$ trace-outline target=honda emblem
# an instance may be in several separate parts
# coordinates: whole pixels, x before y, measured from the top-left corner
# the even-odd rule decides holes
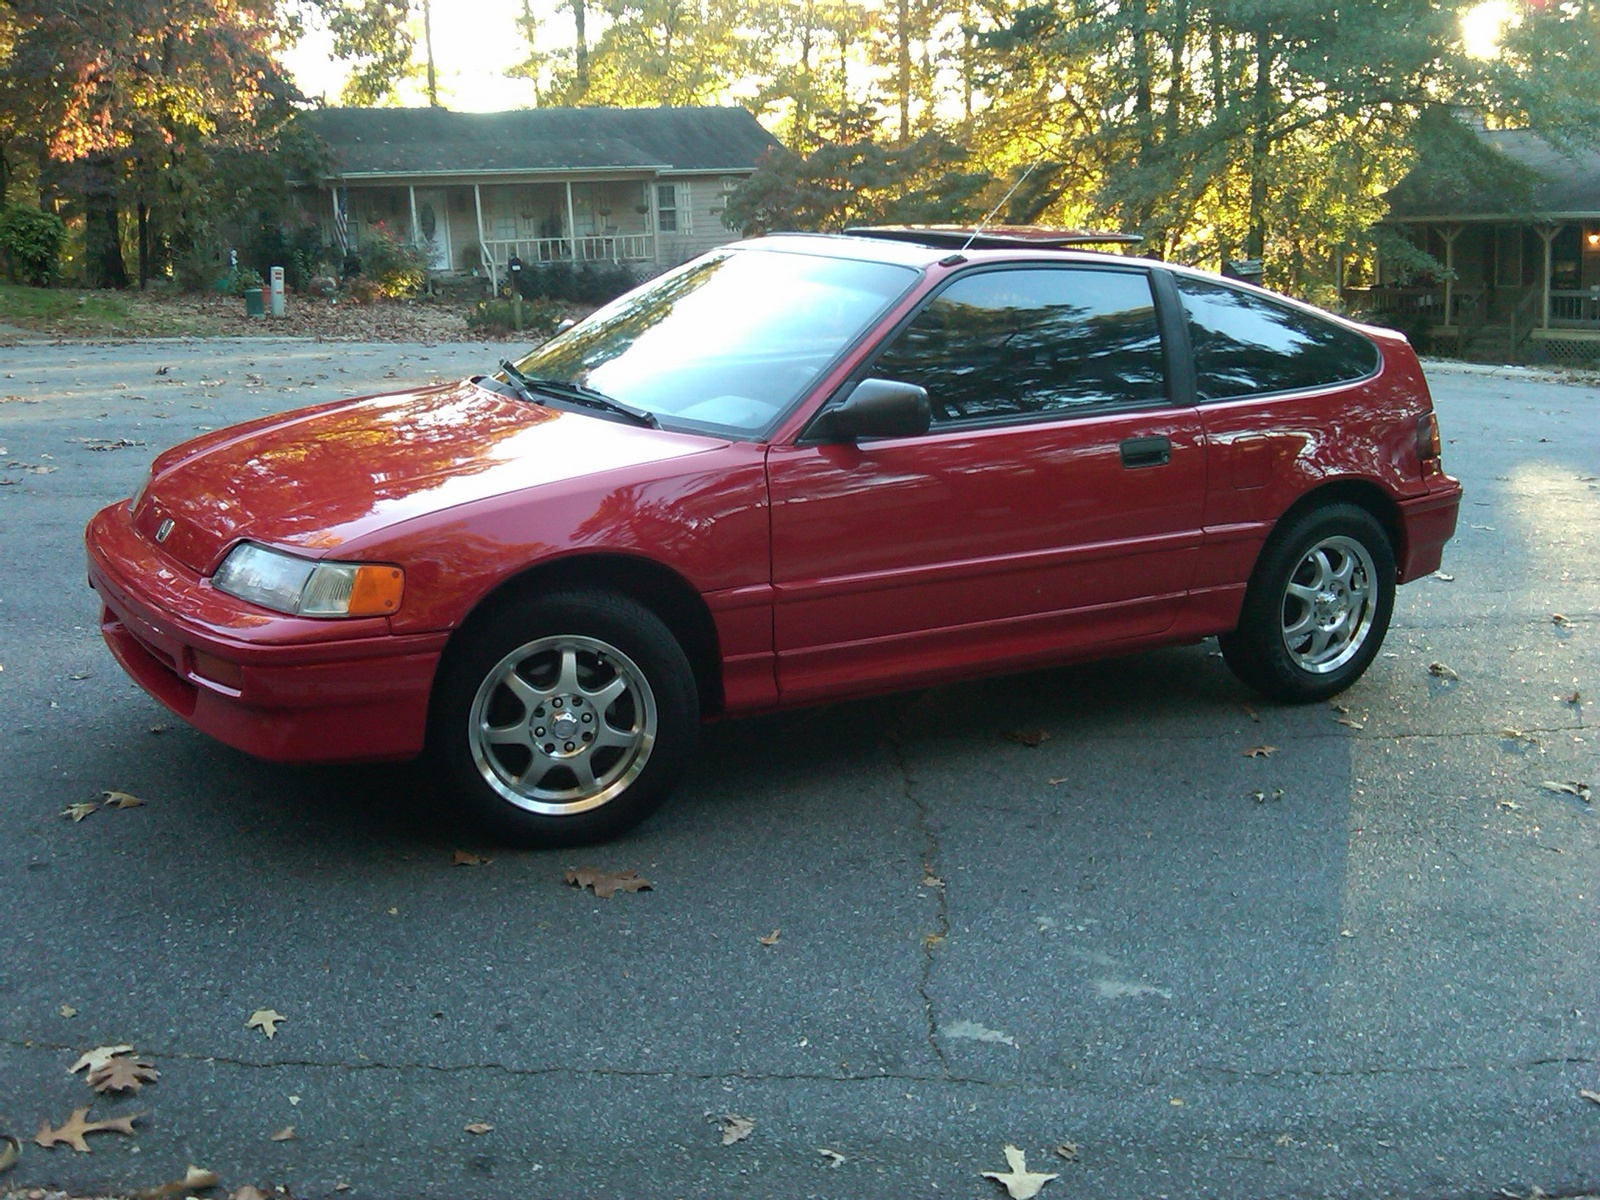
[[[162,520],[157,529],[155,535],[155,541],[158,543],[164,543],[167,539],[173,530],[175,523],[173,519],[169,517]]]

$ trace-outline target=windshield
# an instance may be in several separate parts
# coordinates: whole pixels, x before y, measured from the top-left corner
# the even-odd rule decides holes
[[[675,426],[741,437],[761,437],[848,346],[916,280],[918,272],[898,265],[753,249],[723,249],[694,260],[607,305],[514,364],[525,377],[579,384]]]

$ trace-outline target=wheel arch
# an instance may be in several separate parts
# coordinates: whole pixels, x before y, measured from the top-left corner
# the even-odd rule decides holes
[[[702,596],[681,575],[654,560],[627,554],[603,553],[564,556],[535,564],[508,578],[478,600],[452,634],[445,650],[446,655],[468,630],[503,604],[539,591],[554,591],[588,587],[608,589],[627,596],[654,612],[667,626],[681,646],[693,670],[703,717],[718,715],[724,708],[720,648],[714,620]]]
[[[1278,534],[1309,511],[1334,503],[1346,503],[1366,510],[1379,522],[1388,537],[1396,565],[1404,561],[1405,531],[1400,509],[1393,497],[1380,485],[1370,480],[1358,478],[1341,478],[1320,484],[1299,497],[1277,520],[1257,560],[1257,570],[1268,546]]]

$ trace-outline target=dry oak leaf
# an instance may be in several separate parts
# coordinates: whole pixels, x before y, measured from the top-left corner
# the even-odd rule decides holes
[[[1077,1143],[1065,1142],[1056,1146],[1053,1152],[1059,1157],[1068,1162],[1077,1162],[1079,1158],[1080,1148]]]
[[[836,1168],[846,1161],[846,1156],[830,1148],[824,1147],[817,1147],[817,1152],[829,1160],[828,1164],[830,1168]]]
[[[779,941],[781,930],[776,928],[768,935],[762,936],[758,936],[757,941],[764,946],[773,946]]]
[[[728,1113],[719,1118],[717,1123],[721,1137],[721,1145],[727,1146],[746,1139],[751,1135],[755,1126],[754,1119],[738,1114]]]
[[[611,898],[617,891],[634,892],[653,889],[652,885],[635,870],[628,870],[617,872],[606,872],[586,867],[567,871],[565,875],[565,883],[580,889],[589,887],[598,898]]]
[[[146,1082],[155,1082],[161,1075],[150,1062],[126,1055],[117,1055],[87,1075],[87,1083],[98,1093],[133,1091],[137,1093]]]
[[[1460,677],[1457,672],[1447,665],[1439,661],[1429,662],[1427,669],[1428,674],[1445,681],[1458,681]]]
[[[486,1134],[494,1129],[494,1124],[479,1121],[470,1123],[464,1126],[464,1131],[476,1136]]]
[[[277,1024],[287,1020],[285,1016],[272,1009],[259,1009],[251,1014],[246,1023],[246,1028],[258,1028],[262,1030],[270,1041],[275,1035]]]
[[[271,1200],[271,1193],[265,1192],[252,1185],[243,1185],[230,1194],[228,1200]]]
[[[100,804],[96,802],[81,802],[70,805],[63,809],[61,815],[68,818],[74,823],[78,823],[100,808]]]
[[[92,1073],[103,1067],[115,1056],[134,1053],[134,1046],[127,1044],[119,1044],[96,1047],[83,1053],[69,1068],[69,1073],[76,1073],[86,1069]]]
[[[1581,799],[1586,803],[1592,803],[1592,795],[1590,787],[1586,783],[1574,781],[1551,781],[1547,780],[1541,782],[1540,786],[1544,789],[1552,792],[1574,796]]]
[[[85,1139],[88,1134],[98,1132],[116,1132],[131,1136],[134,1132],[132,1123],[144,1114],[138,1114],[100,1121],[87,1121],[89,1107],[75,1109],[62,1127],[51,1129],[47,1120],[42,1122],[39,1130],[33,1139],[41,1148],[50,1148],[64,1142],[80,1153],[89,1153],[89,1147]]]
[[[1018,730],[1009,732],[1005,735],[1006,739],[1031,748],[1036,748],[1045,741],[1050,740],[1052,736],[1049,732],[1042,729],[1032,729],[1028,730]]]
[[[102,795],[105,799],[104,806],[120,809],[128,809],[143,806],[146,802],[142,799],[122,791],[102,791]]]
[[[462,850],[458,849],[453,852],[452,859],[452,866],[474,866],[487,865],[493,859],[478,856]]]
[[[1563,613],[1556,612],[1551,614],[1551,622],[1559,628],[1570,628],[1571,622],[1569,618]]]
[[[985,1177],[1000,1183],[1012,1200],[1030,1200],[1038,1195],[1045,1184],[1059,1177],[1057,1174],[1032,1172],[1027,1171],[1024,1151],[1009,1144],[1003,1150],[1010,1169],[1005,1172],[986,1171],[981,1173]]]
[[[1242,756],[1250,758],[1266,758],[1277,752],[1276,746],[1266,745],[1256,745],[1245,749],[1241,752]]]
[[[17,1139],[9,1135],[0,1136],[0,1173],[7,1171],[17,1162],[20,1157],[21,1151],[20,1144]]]
[[[181,1179],[170,1180],[156,1186],[134,1193],[135,1200],[165,1200],[169,1197],[186,1196],[193,1192],[218,1186],[221,1179],[213,1172],[191,1164],[187,1166],[185,1176]]]
[[[1600,1093],[1589,1089],[1580,1089],[1579,1094],[1580,1098],[1596,1104],[1600,1104]]]
[[[295,1139],[296,1135],[296,1130],[295,1126],[291,1124],[284,1127],[273,1133],[269,1136],[269,1140],[276,1142],[284,1142]]]

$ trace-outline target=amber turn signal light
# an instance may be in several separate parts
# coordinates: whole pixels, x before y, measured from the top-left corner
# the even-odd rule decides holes
[[[398,610],[404,590],[404,573],[400,568],[383,565],[362,565],[357,568],[350,595],[348,612],[350,616],[389,615]]]
[[[1418,457],[1423,460],[1438,460],[1442,453],[1439,427],[1436,414],[1430,410],[1418,418],[1416,441]]]
[[[200,651],[192,651],[191,663],[194,674],[235,691],[242,690],[242,669],[239,664],[220,659]]]

